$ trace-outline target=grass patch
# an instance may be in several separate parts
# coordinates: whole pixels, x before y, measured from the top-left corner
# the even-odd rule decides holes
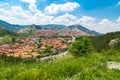
[[[2,60],[0,63],[0,79],[3,80],[7,79],[10,80],[95,80],[93,79],[100,80],[119,80],[120,78],[120,71],[118,70],[111,70],[107,69],[107,61],[110,60],[115,60],[115,57],[118,58],[120,57],[120,55],[117,55],[117,57],[113,55],[114,56],[106,56],[102,54],[98,53],[92,53],[94,54],[85,55],[81,57],[72,57],[69,53],[68,56],[61,57],[60,59],[52,62],[36,62],[28,64],[22,63],[22,62],[18,64],[13,64],[3,65]]]

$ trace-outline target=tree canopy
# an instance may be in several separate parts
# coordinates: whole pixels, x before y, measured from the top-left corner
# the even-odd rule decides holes
[[[71,47],[69,48],[69,52],[72,53],[73,56],[81,56],[85,54],[90,53],[93,51],[93,48],[91,43],[89,39],[85,37],[81,40],[80,40],[73,42]]]

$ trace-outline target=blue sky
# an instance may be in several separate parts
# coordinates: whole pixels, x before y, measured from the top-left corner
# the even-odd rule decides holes
[[[14,24],[52,24],[62,24],[66,25],[79,24],[84,26],[89,29],[98,31],[99,32],[105,33],[109,32],[118,31],[120,30],[120,0],[0,0],[0,19],[8,22]]]

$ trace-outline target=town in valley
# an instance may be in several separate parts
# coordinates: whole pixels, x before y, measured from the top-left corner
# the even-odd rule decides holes
[[[5,43],[0,45],[0,54],[6,54],[8,56],[18,57],[25,58],[35,57],[40,56],[52,54],[57,54],[67,51],[67,50],[71,44],[71,43],[75,41],[75,37],[80,36],[95,36],[94,34],[90,34],[83,31],[77,29],[71,30],[64,30],[48,29],[39,29],[35,30],[33,33],[31,32],[28,33],[32,33],[32,34],[25,37],[18,37],[14,39],[14,37],[11,41],[12,44],[9,44]],[[21,29],[20,33],[25,32],[23,31],[25,30]],[[0,38],[0,42],[2,42],[1,40]]]

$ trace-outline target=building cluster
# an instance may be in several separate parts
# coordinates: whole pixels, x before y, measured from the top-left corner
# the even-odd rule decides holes
[[[70,38],[45,38],[47,39],[41,38],[41,41],[39,41],[39,37],[38,39],[39,36],[35,36],[37,37],[25,38],[20,40],[20,43],[16,42],[16,43],[12,45],[8,44],[2,44],[0,47],[0,54],[4,54],[3,53],[8,55],[9,56],[19,57],[26,58],[31,57],[35,57],[39,55],[38,52],[39,51],[44,51],[46,49],[46,45],[48,46],[52,46],[52,51],[57,51],[62,52],[66,50],[67,50],[68,46],[67,43],[69,43],[73,40]],[[40,43],[41,45],[42,46],[38,48],[38,44]],[[50,32],[47,34],[51,34]],[[54,34],[53,30],[52,33]]]
[[[52,48],[52,51],[55,51],[62,52],[67,50],[69,45],[68,44],[72,42],[74,40],[73,37],[78,35],[83,36],[83,35],[87,36],[91,36],[90,35],[84,32],[75,30],[74,31],[64,30],[47,30],[41,29],[43,30],[37,30],[35,34],[34,33],[32,37],[28,37],[26,38],[20,39],[20,42],[14,42],[16,43],[12,45],[8,44],[2,44],[0,47],[0,54],[3,54],[4,53],[8,55],[9,56],[20,57],[24,58],[31,57],[35,57],[39,55],[38,52],[39,51],[44,51],[46,49],[46,45],[49,46],[53,47]],[[59,36],[70,36],[72,37],[67,37],[61,38]],[[44,36],[46,38],[41,38],[40,36]],[[40,48],[39,46],[38,48],[38,44],[41,44]],[[54,36],[58,36],[59,37],[52,37]]]
[[[51,46],[52,46],[52,50],[62,52],[66,50],[67,50],[68,46],[67,44],[71,42],[72,42],[72,38],[52,38],[48,39],[45,39],[41,40],[42,46],[41,48],[44,48],[46,45]]]
[[[95,36],[93,34],[89,34],[85,32],[78,30],[71,30],[73,31],[67,30],[61,30],[59,33],[60,35],[65,36]]]
[[[60,36],[58,35],[63,36],[95,36],[93,34],[89,34],[80,30],[75,29],[77,30],[70,30],[72,31],[68,30],[47,30],[41,29],[43,30],[39,30],[36,32],[37,33],[33,35],[36,36],[44,36],[48,37],[57,36],[55,35]]]
[[[38,36],[44,36],[49,37],[56,36],[58,32],[58,30],[47,30],[41,29],[43,30],[37,30],[36,34],[33,35]]]
[[[35,45],[33,40],[28,38],[23,39],[20,41],[23,43],[16,43],[12,45],[8,44],[4,44],[0,46],[0,53],[3,54],[3,53],[8,55],[9,56],[20,57],[24,58],[33,56],[37,56],[38,54],[36,52],[32,52],[34,51],[35,48],[36,50],[36,45]]]

